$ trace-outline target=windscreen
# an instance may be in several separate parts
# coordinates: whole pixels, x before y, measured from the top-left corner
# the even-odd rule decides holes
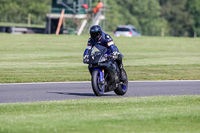
[[[126,28],[117,28],[116,32],[117,31],[130,31],[130,29]]]
[[[107,51],[107,48],[103,46],[99,45],[95,45],[89,52],[88,54],[89,56],[88,61],[85,63],[92,64],[97,64],[101,58],[103,55],[104,57],[104,53],[105,55]]]
[[[93,55],[92,56],[104,54],[107,52],[107,48],[103,46],[99,45],[95,45],[91,50],[89,55]]]

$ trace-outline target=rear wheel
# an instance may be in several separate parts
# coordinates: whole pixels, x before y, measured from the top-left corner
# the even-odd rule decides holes
[[[125,79],[127,79],[127,80],[119,84],[118,87],[113,91],[118,95],[123,95],[127,92],[128,86],[128,78]],[[124,73],[126,76],[127,77],[127,75],[124,69]]]
[[[102,96],[104,92],[105,86],[104,84],[100,82],[100,72],[97,70],[96,70],[92,72],[92,79],[91,79],[93,91],[94,92],[96,96]]]

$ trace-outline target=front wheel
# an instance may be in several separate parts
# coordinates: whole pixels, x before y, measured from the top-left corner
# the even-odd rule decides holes
[[[94,92],[96,96],[102,96],[104,92],[105,85],[104,84],[100,82],[100,71],[96,70],[92,72],[92,79],[91,80],[93,91]]]

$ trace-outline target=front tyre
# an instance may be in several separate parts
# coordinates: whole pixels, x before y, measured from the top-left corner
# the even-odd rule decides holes
[[[105,85],[104,84],[100,82],[100,72],[97,70],[96,70],[92,72],[92,77],[91,82],[93,90],[93,92],[94,92],[96,96],[102,96],[104,92]]]

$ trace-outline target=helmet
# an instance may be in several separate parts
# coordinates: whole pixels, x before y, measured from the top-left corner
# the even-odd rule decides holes
[[[101,26],[97,25],[95,25],[91,27],[90,30],[90,35],[92,40],[97,41],[98,41],[102,34],[102,30]]]

